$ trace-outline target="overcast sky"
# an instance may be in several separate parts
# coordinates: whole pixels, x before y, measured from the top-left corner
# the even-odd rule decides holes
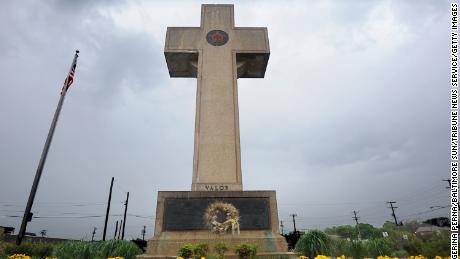
[[[234,1],[236,26],[268,27],[271,53],[264,79],[238,79],[243,184],[245,190],[276,190],[280,219],[285,221],[285,230],[292,230],[291,213],[297,213],[297,226],[302,229],[321,228],[342,224],[354,224],[351,211],[358,210],[361,222],[380,226],[392,217],[385,201],[397,201],[396,215],[402,220],[449,216],[448,208],[430,212],[428,207],[448,205],[449,190],[445,189],[449,175],[449,1],[413,1],[334,1]],[[42,149],[59,96],[60,90],[76,48],[81,51],[74,84],[68,92],[37,194],[33,211],[35,216],[56,218],[36,218],[29,224],[28,231],[37,233],[44,228],[53,237],[90,239],[93,226],[98,228],[96,237],[101,239],[110,179],[115,176],[112,207],[107,236],[113,237],[115,221],[121,219],[126,192],[130,192],[126,238],[140,237],[143,224],[147,226],[147,237],[152,237],[156,202],[156,192],[160,190],[187,191],[191,188],[196,84],[196,79],[169,78],[163,52],[167,26],[200,26],[200,1],[60,1],[6,0],[0,2],[0,225],[19,227],[21,219],[9,216],[22,215]],[[96,218],[74,218],[81,216],[100,216]]]

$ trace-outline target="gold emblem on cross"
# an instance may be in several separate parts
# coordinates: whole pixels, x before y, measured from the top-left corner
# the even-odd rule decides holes
[[[221,46],[227,43],[229,38],[227,33],[225,31],[219,30],[212,30],[207,33],[206,38],[208,43],[214,46]]]

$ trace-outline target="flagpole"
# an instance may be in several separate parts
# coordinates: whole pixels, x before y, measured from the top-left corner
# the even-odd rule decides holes
[[[68,79],[70,74],[72,73],[72,69],[75,69],[79,51],[77,49],[74,58],[67,77],[64,83],[59,101],[52,121],[47,137],[40,159],[36,172],[35,176],[26,207],[19,232],[17,236],[16,243],[18,245],[20,245],[24,236],[26,231],[27,223],[32,220],[32,215],[31,211],[36,193],[38,186],[43,170],[50,146],[54,133],[59,116],[63,105],[66,93],[69,87]]]

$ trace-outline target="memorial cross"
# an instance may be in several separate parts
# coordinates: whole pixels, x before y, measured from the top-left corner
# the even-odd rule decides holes
[[[196,113],[192,191],[242,191],[242,184],[239,135],[239,123],[237,89],[237,78],[263,78],[269,57],[269,45],[266,27],[235,27],[233,5],[208,5],[201,5],[201,27],[168,27],[164,51],[170,77],[197,77]]]

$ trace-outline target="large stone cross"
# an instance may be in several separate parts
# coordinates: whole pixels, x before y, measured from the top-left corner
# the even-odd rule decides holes
[[[260,78],[264,77],[269,55],[269,47],[267,29],[254,27],[234,27],[234,20],[233,5],[201,5],[201,27],[168,27],[165,46],[165,55],[170,77],[197,77],[197,85],[195,135],[192,191],[213,191],[242,190],[242,183],[239,135],[239,124],[237,86],[237,78]]]

